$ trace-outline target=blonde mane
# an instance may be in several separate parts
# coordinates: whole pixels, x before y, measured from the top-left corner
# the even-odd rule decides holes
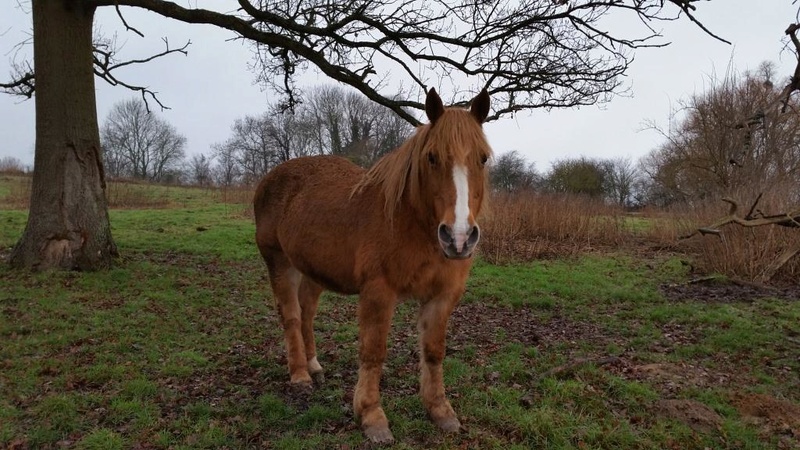
[[[384,156],[368,170],[352,191],[353,196],[370,186],[378,186],[385,197],[384,210],[387,218],[391,220],[407,189],[413,202],[420,197],[420,178],[423,162],[427,163],[429,154],[439,161],[452,161],[474,167],[481,162],[481,158],[491,158],[492,154],[481,125],[470,111],[458,108],[447,108],[434,125],[428,124],[419,126],[414,134],[398,148]]]

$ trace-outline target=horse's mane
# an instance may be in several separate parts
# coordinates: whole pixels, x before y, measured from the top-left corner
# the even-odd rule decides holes
[[[438,161],[451,160],[465,164],[469,167],[476,167],[482,157],[491,158],[492,153],[480,124],[468,110],[457,108],[447,108],[434,125],[428,124],[417,127],[416,132],[398,148],[384,156],[368,170],[353,190],[353,194],[359,193],[369,186],[378,186],[385,197],[384,209],[387,218],[391,220],[407,189],[412,199],[419,197],[422,162],[428,162],[426,154],[430,154]]]

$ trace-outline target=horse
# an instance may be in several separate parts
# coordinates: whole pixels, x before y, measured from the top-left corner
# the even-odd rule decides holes
[[[348,295],[358,294],[359,367],[352,408],[366,437],[374,443],[392,443],[393,437],[380,402],[379,382],[387,352],[386,341],[397,302],[409,298],[419,301],[420,395],[429,417],[443,432],[456,433],[462,427],[444,391],[442,362],[445,355],[446,330],[449,317],[463,294],[480,234],[476,219],[485,207],[488,178],[486,164],[493,154],[482,128],[490,109],[489,95],[485,89],[472,100],[469,108],[446,107],[434,89],[428,91],[424,107],[429,123],[418,127],[409,139],[365,170],[338,156],[313,156],[291,159],[273,168],[260,182],[254,196],[256,243],[268,269],[270,284],[283,330],[291,385],[311,387],[323,372],[316,353],[313,323],[321,293],[326,290]]]

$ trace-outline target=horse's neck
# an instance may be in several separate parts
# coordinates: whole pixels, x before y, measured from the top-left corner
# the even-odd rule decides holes
[[[409,234],[416,239],[426,242],[436,243],[436,231],[438,224],[431,220],[431,214],[412,204],[404,198],[400,203],[395,213],[394,219],[395,223],[393,227],[395,233],[399,232]]]

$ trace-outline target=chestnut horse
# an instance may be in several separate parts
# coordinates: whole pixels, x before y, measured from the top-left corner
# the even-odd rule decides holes
[[[418,322],[421,362],[420,395],[432,421],[446,432],[457,432],[461,425],[444,393],[442,363],[445,353],[445,334],[449,317],[463,293],[480,233],[476,219],[483,206],[487,180],[486,162],[492,154],[481,126],[489,112],[489,96],[485,89],[473,99],[470,109],[446,108],[433,88],[428,93],[425,106],[429,124],[418,127],[413,136],[366,171],[343,158],[331,156],[295,158],[272,169],[259,184],[254,199],[257,245],[266,263],[284,334],[291,383],[310,385],[323,370],[316,356],[313,321],[323,289],[345,294],[358,294],[359,354],[360,366],[352,405],[366,436],[373,442],[391,442],[393,438],[380,402],[379,382],[387,352],[386,341],[397,301],[410,297],[420,302]]]

